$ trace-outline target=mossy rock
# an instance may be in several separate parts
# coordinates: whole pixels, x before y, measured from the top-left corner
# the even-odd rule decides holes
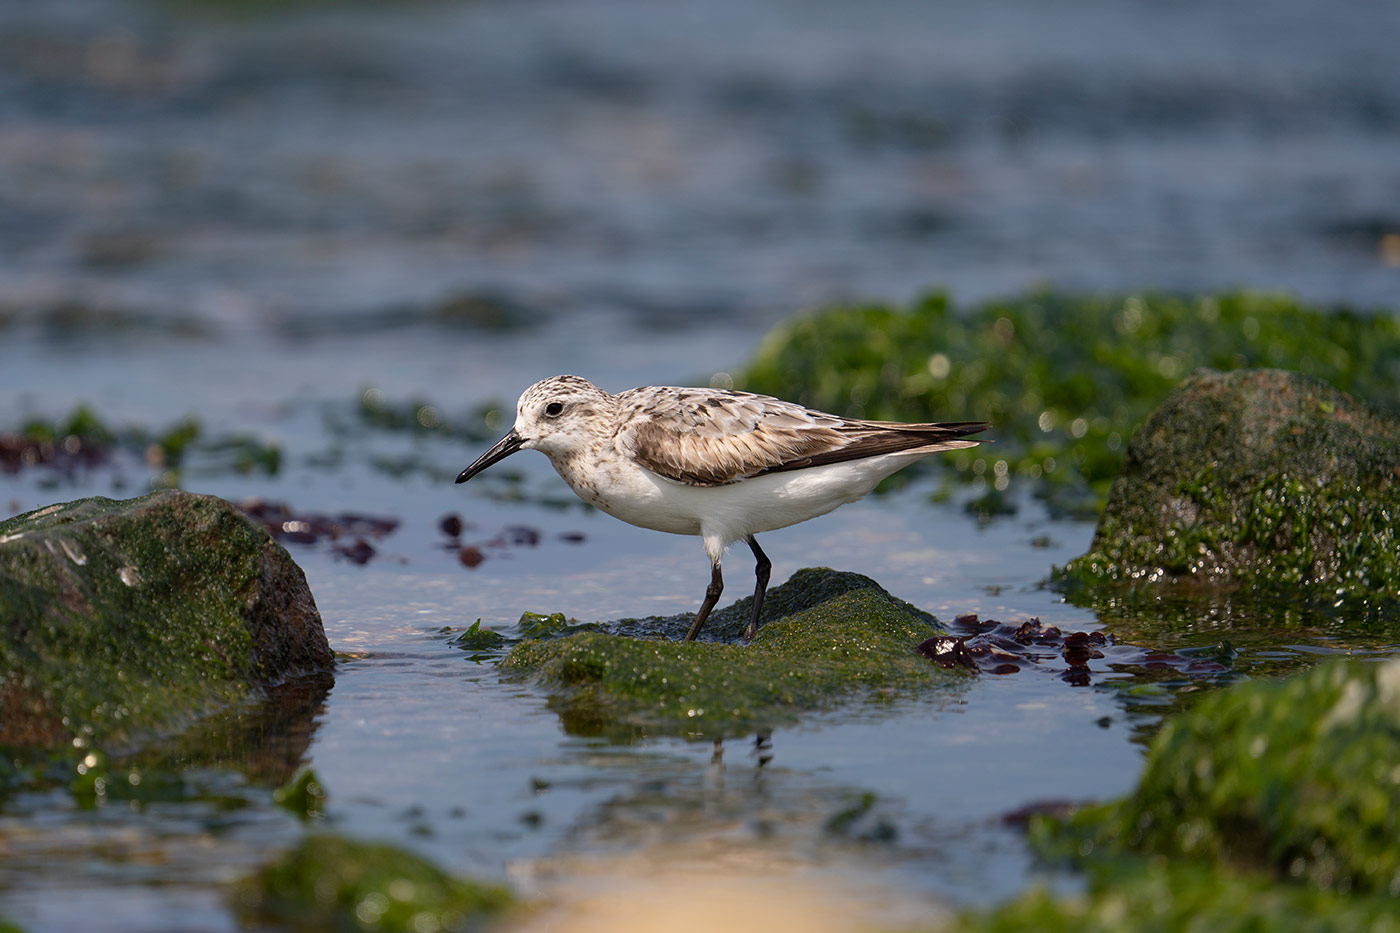
[[[1123,473],[1113,486],[1089,552],[1068,564],[1058,576],[1062,584],[1097,586],[1107,583],[1246,586],[1267,591],[1306,591],[1371,601],[1400,599],[1400,419],[1385,415],[1316,379],[1281,370],[1245,370],[1228,373],[1203,370],[1186,379],[1151,416],[1130,443]]]
[[[258,693],[261,687],[299,674],[332,671],[333,659],[306,578],[282,546],[221,498],[165,491],[123,502],[98,497],[49,506],[0,523],[0,745],[14,748],[70,745],[74,738],[114,747],[147,735],[178,730],[205,712]]]
[[[366,843],[331,835],[313,835],[238,885],[232,898],[240,923],[249,927],[325,931],[403,931],[480,929],[484,922],[516,902],[510,892],[501,886],[452,877],[428,861],[391,845]]]
[[[1082,810],[1065,823],[1042,822],[1035,836],[1045,851],[1105,862],[1125,856],[1165,857],[1260,873],[1322,889],[1400,897],[1400,658],[1380,663],[1334,661],[1283,681],[1243,683],[1202,699],[1193,710],[1169,721],[1154,741],[1138,788],[1124,800]]]
[[[1186,930],[1220,933],[1256,933],[1275,930],[1400,932],[1400,919],[1393,898],[1378,895],[1354,896],[1278,883],[1261,875],[1226,873],[1200,865],[1130,863],[1111,868],[1104,866],[1092,872],[1088,892],[1076,897],[1059,897],[1039,888],[988,912],[966,912],[953,923],[938,928],[948,933],[1173,933]]]
[[[803,569],[767,596],[763,625],[750,644],[691,642],[580,631],[559,638],[526,641],[515,647],[501,665],[506,676],[533,677],[547,689],[568,730],[586,734],[678,734],[715,739],[791,722],[802,712],[858,699],[921,694],[948,695],[966,681],[966,673],[942,669],[914,651],[918,644],[940,632],[929,615],[893,597],[867,577],[820,568]],[[718,631],[740,630],[747,621],[749,601],[745,600],[714,616]],[[672,620],[682,633],[686,618]]]

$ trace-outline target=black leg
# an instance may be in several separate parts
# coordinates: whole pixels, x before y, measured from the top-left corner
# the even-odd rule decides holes
[[[756,559],[756,584],[751,621],[744,635],[744,642],[751,640],[757,632],[763,600],[770,577],[771,563],[766,554],[762,551],[753,535],[749,535],[746,539]]]
[[[685,641],[694,641],[701,630],[711,610],[721,595],[723,588],[722,574],[719,564],[714,564],[712,572],[712,579],[706,590],[705,598],[686,636]]]

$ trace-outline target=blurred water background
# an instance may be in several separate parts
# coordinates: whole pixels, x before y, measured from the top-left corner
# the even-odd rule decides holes
[[[698,542],[631,529],[573,506],[542,458],[513,460],[521,496],[450,485],[482,443],[357,420],[369,407],[401,405],[423,427],[505,402],[538,377],[572,371],[614,390],[649,383],[723,383],[773,324],[802,310],[850,300],[907,301],[932,288],[966,303],[1042,287],[1082,291],[1269,289],[1330,306],[1394,308],[1400,284],[1400,6],[1375,0],[1157,4],[1143,0],[837,3],[820,0],[497,0],[377,3],[114,0],[0,2],[0,429],[86,405],[107,423],[159,428],[192,416],[206,431],[245,434],[280,451],[278,470],[186,469],[178,482],[197,491],[394,516],[401,524],[363,567],[323,547],[298,548],[335,649],[352,653],[329,697],[304,717],[300,751],[326,783],[337,830],[394,840],[461,870],[541,891],[637,857],[797,876],[902,921],[1019,892],[1034,871],[1020,836],[1001,817],[1034,799],[1098,799],[1131,785],[1154,710],[1109,688],[1073,689],[1052,671],[977,682],[958,701],[833,715],[776,738],[774,761],[674,740],[623,746],[565,734],[541,697],[450,647],[440,631],[477,620],[507,630],[525,609],[593,619],[693,609],[707,577]],[[0,810],[0,911],[30,929],[230,929],[222,887],[303,831],[235,768],[183,803],[79,810],[61,794],[11,798]],[[915,488],[765,538],[777,581],[812,563],[866,572],[924,609],[1094,628],[1098,621],[1039,586],[1051,566],[1085,550],[1091,525],[1051,521],[1032,504],[987,526]],[[151,465],[122,463],[61,478],[35,470],[0,477],[5,516],[59,499],[144,492]],[[460,512],[483,541],[514,525],[536,529],[537,544],[495,549],[476,571],[465,570],[436,527],[447,511]],[[868,792],[897,843],[831,837],[825,819]],[[1240,667],[1378,646],[1347,644],[1322,630],[1283,637]]]

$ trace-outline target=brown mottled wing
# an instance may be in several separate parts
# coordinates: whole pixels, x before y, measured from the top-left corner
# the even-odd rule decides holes
[[[793,459],[762,471],[767,473],[798,469],[906,451],[929,453],[977,446],[978,440],[962,440],[963,436],[990,429],[990,424],[979,422],[959,422],[916,424],[852,421],[844,428],[850,442],[839,449],[819,452],[812,455]]]
[[[799,458],[815,456],[844,446],[847,442],[840,430],[843,421],[790,403],[746,393],[717,390],[662,387],[646,387],[619,394],[624,423],[615,440],[620,451],[661,476],[690,485],[715,486],[736,482]]]
[[[761,474],[929,446],[960,435],[944,426],[912,425],[887,426],[873,422],[853,422],[769,397],[717,390],[646,387],[619,394],[624,423],[615,440],[620,451],[659,475],[686,484],[702,486],[723,485]],[[963,434],[983,429],[984,425],[966,424]],[[971,446],[974,442],[952,442],[948,446]]]

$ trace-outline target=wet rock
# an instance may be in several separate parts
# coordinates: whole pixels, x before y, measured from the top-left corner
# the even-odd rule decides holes
[[[563,634],[576,633],[583,630],[596,631],[600,630],[597,625],[582,626],[575,620],[569,619],[561,612],[542,614],[528,611],[522,614],[516,627],[524,638],[545,638]]]
[[[1400,420],[1381,413],[1322,382],[1300,374],[1276,370],[1245,370],[1228,373],[1200,370],[1180,385],[1131,440],[1122,476],[1115,482],[1089,552],[1058,572],[1063,586],[1132,583],[1244,586],[1267,591],[1301,590],[1370,600],[1400,598]]]
[[[528,526],[514,525],[506,528],[503,532],[505,543],[511,546],[519,546],[534,547],[538,545],[541,535],[538,530]]]
[[[769,593],[764,608],[764,623],[750,645],[677,641],[688,624],[689,616],[603,624],[621,635],[596,630],[598,626],[564,628],[562,637],[524,641],[502,663],[503,674],[532,677],[547,688],[568,729],[580,733],[656,732],[715,738],[791,721],[802,712],[873,696],[953,693],[965,680],[961,674],[931,664],[913,649],[939,632],[931,616],[893,597],[867,577],[818,568],[803,570]],[[751,597],[717,612],[710,620],[718,635],[736,638],[747,622]]]
[[[916,651],[943,667],[948,668],[959,666],[974,670],[978,668],[977,662],[967,648],[965,639],[944,635],[939,635],[928,639],[916,646]]]
[[[313,598],[300,569],[266,533],[221,499],[178,491],[164,491],[128,501],[93,498],[54,505],[0,522],[0,711],[0,745],[45,745],[78,739],[114,744],[188,725],[192,718],[296,675],[333,670],[333,660]]]
[[[376,555],[377,551],[365,538],[357,538],[353,544],[347,545],[336,545],[332,551],[337,555],[359,565],[364,565]]]
[[[236,887],[232,903],[241,923],[247,927],[307,930],[348,930],[405,931],[479,929],[483,921],[516,903],[509,891],[497,885],[453,877],[426,860],[391,845],[366,843],[331,835],[312,835]]]
[[[500,634],[490,629],[482,629],[480,618],[469,627],[448,639],[448,644],[472,653],[492,652],[502,648],[506,643],[506,638]]]
[[[960,667],[995,675],[1015,674],[1025,670],[1053,671],[1072,686],[1086,686],[1126,671],[1169,670],[1189,676],[1222,674],[1229,671],[1233,653],[1227,643],[1203,649],[1184,649],[1178,653],[1161,652],[1123,642],[1106,632],[1065,632],[1034,617],[1018,625],[968,614],[956,617],[948,632],[934,636],[918,645],[915,652],[945,668]]]

